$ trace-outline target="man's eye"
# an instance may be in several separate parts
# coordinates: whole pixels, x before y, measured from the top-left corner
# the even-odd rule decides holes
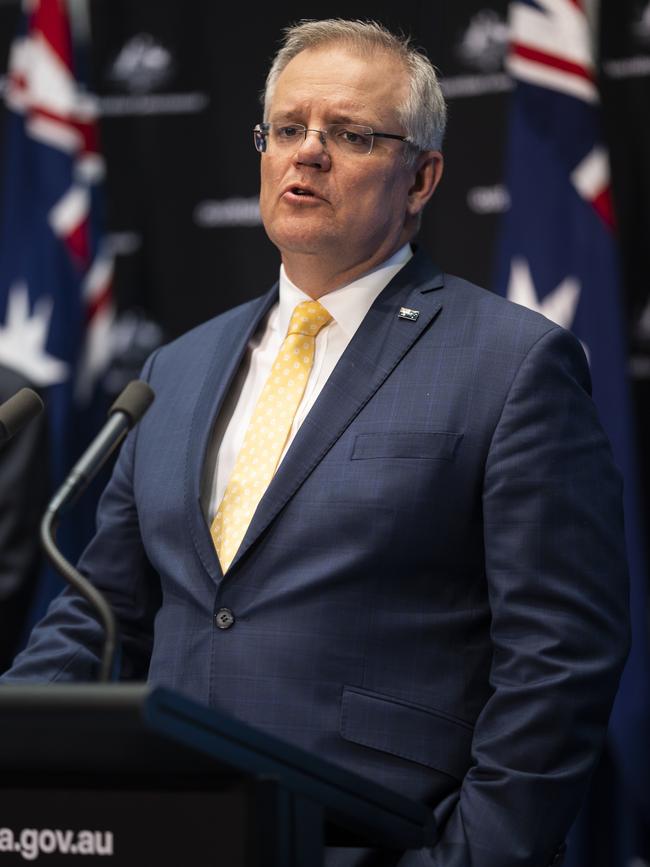
[[[346,128],[342,128],[338,133],[339,138],[347,144],[355,146],[366,146],[368,142],[368,136],[354,130]]]
[[[277,128],[277,134],[279,138],[285,139],[289,139],[297,136],[300,132],[300,128],[296,126],[285,125]]]

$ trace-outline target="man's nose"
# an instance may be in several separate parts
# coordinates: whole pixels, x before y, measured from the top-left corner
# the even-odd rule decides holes
[[[295,160],[297,164],[309,165],[323,169],[328,169],[331,164],[330,156],[327,147],[326,135],[322,130],[309,128],[306,132],[295,153]]]

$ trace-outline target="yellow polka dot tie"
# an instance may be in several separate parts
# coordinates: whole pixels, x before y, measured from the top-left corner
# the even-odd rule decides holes
[[[294,310],[287,333],[254,410],[230,479],[211,526],[212,537],[224,574],[234,558],[259,502],[274,474],[290,433],[295,415],[303,396],[314,358],[316,334],[333,318],[316,300],[299,304]]]

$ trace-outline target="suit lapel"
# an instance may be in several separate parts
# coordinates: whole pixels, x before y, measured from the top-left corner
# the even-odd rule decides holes
[[[242,361],[250,340],[277,298],[277,284],[259,299],[232,312],[232,317],[215,336],[215,348],[196,403],[196,407],[190,430],[185,477],[185,505],[190,524],[190,533],[203,566],[214,580],[220,580],[223,575],[201,506],[201,484],[204,471],[205,457],[216,419]]]
[[[443,305],[439,293],[432,291],[444,285],[441,273],[433,268],[426,257],[416,255],[382,292],[375,301],[335,368],[311,410],[305,419],[258,507],[231,567],[229,573],[305,480],[437,315]],[[402,307],[419,311],[416,321],[398,317]]]

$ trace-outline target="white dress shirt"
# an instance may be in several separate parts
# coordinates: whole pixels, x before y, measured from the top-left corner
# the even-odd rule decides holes
[[[206,519],[210,523],[223,496],[254,409],[286,334],[293,311],[299,303],[312,300],[289,280],[282,265],[280,270],[279,299],[249,343],[245,356],[217,419],[207,452],[203,475],[202,506]],[[308,413],[344,351],[376,298],[413,255],[410,245],[406,244],[389,259],[362,277],[321,297],[319,301],[333,317],[332,321],[320,331],[316,338],[314,362],[282,456],[282,460],[302,422]]]

